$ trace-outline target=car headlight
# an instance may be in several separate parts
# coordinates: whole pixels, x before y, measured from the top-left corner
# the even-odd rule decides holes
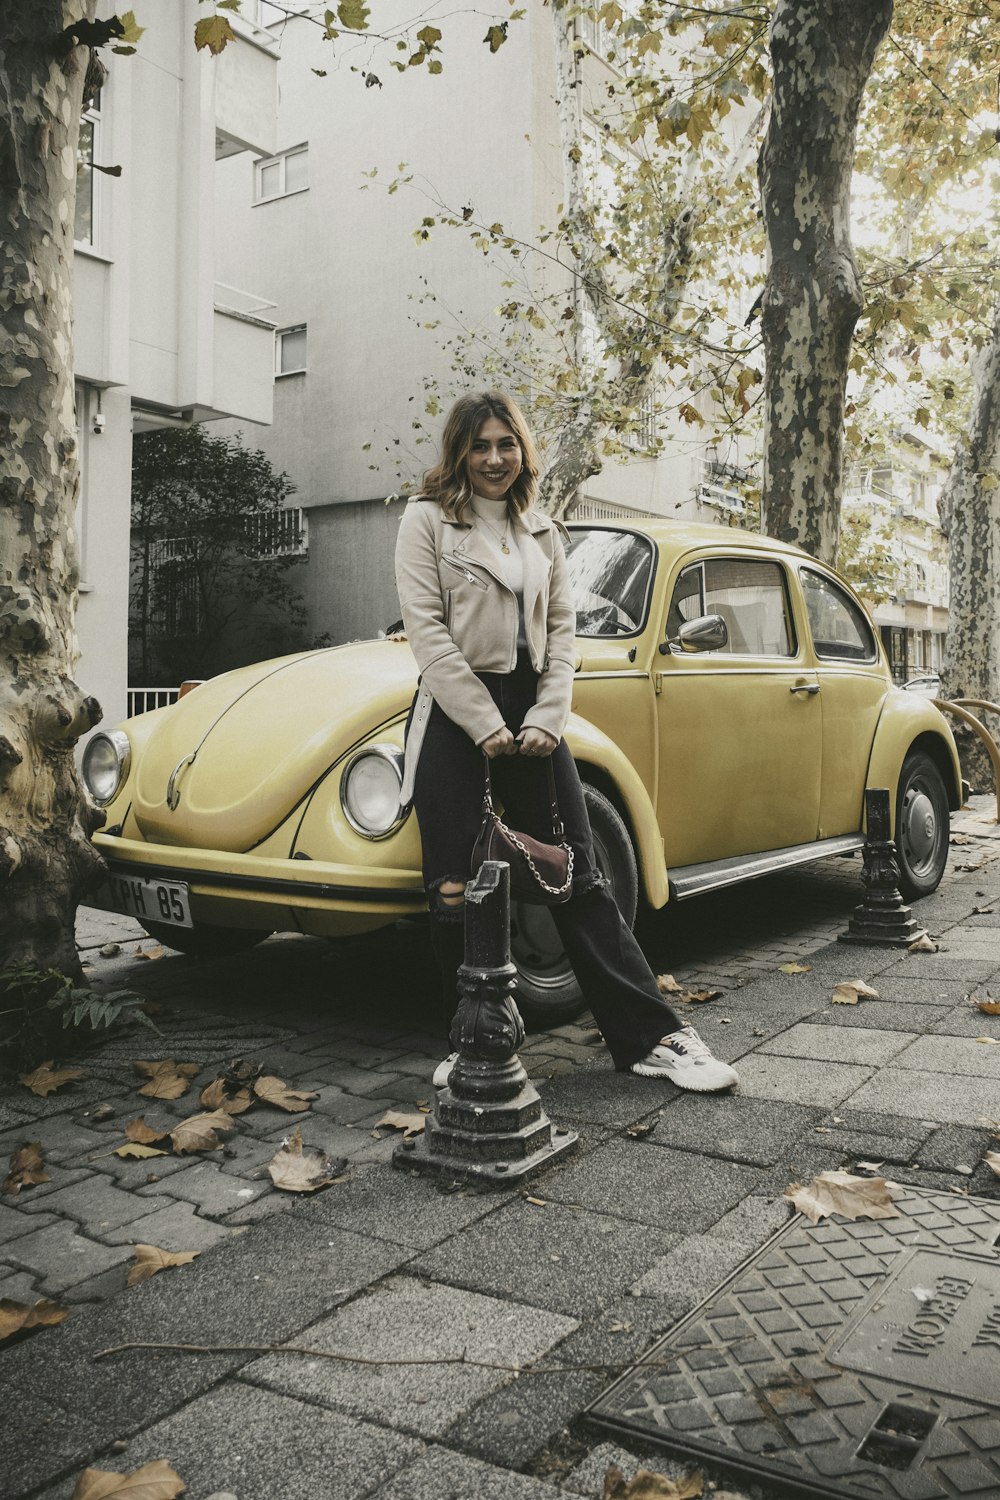
[[[129,771],[131,752],[130,742],[126,734],[118,729],[97,733],[89,741],[82,758],[82,772],[85,783],[93,798],[99,805],[104,806],[113,799]]]
[[[367,746],[353,756],[343,771],[340,787],[341,804],[348,821],[356,832],[369,839],[381,839],[394,832],[403,820],[400,798],[403,775],[403,754],[397,747],[388,745]]]

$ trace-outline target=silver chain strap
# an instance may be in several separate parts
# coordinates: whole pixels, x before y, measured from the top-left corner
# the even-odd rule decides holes
[[[560,888],[549,885],[543,878],[537,868],[527,847],[521,842],[516,833],[507,826],[493,810],[491,801],[487,799],[490,812],[497,826],[523,855],[530,870],[539,887],[550,895],[562,896],[572,885],[574,862],[574,852],[572,846],[564,843],[558,846],[566,850],[568,857],[568,871],[566,880]]]

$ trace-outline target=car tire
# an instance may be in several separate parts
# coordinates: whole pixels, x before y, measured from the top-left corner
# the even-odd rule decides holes
[[[527,1025],[537,1030],[572,1021],[585,1006],[579,983],[566,956],[549,908],[517,902],[511,904],[511,955],[518,968],[518,983],[515,999]],[[585,783],[583,789],[593,833],[596,864],[604,876],[629,927],[635,920],[639,889],[637,862],[627,828],[615,807],[604,794]]]
[[[915,899],[932,893],[939,884],[947,864],[950,825],[948,795],[940,770],[932,757],[926,751],[915,751],[906,757],[900,775],[896,809],[896,843],[901,892],[906,899]]]
[[[213,958],[233,956],[249,949],[271,935],[267,932],[200,924],[192,928],[186,928],[149,921],[141,924],[148,935],[164,945],[189,956],[203,958]]]

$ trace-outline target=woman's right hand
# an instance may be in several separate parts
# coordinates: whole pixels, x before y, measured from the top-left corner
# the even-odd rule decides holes
[[[517,744],[511,731],[506,726],[491,735],[481,744],[481,748],[486,756],[491,759],[504,755],[516,754],[518,750]]]

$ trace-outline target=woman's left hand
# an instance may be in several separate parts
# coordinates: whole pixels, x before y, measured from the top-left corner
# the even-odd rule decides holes
[[[520,753],[525,755],[546,757],[551,755],[558,746],[558,741],[547,732],[535,727],[528,727],[521,730],[516,737]]]

